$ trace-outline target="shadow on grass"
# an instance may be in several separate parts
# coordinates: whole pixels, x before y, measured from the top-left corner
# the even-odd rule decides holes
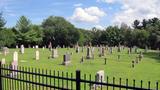
[[[158,60],[156,61],[160,63],[160,59],[159,52],[146,52],[148,53],[144,53],[144,57],[151,58],[156,60]]]

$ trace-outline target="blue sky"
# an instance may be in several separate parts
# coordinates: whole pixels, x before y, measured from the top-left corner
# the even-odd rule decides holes
[[[41,24],[41,22],[49,16],[53,15],[56,16],[60,16],[64,17],[77,27],[82,28],[91,28],[95,26],[99,28],[103,28],[109,25],[117,25],[123,22],[129,24],[127,25],[132,25],[133,20],[138,19],[157,17],[160,15],[160,13],[155,12],[156,9],[160,9],[159,7],[160,5],[156,3],[160,1],[156,0],[127,0],[77,0],[0,0],[0,11],[3,11],[4,15],[5,18],[7,22],[6,27],[11,27],[15,25],[20,16],[24,15],[28,17],[32,22],[34,24]],[[143,3],[141,2],[145,1],[144,5],[140,5],[139,3]],[[150,6],[148,7],[146,9],[146,6]]]

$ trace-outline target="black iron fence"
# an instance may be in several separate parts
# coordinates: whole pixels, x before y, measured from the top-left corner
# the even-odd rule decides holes
[[[57,71],[47,70],[34,68],[24,67],[18,66],[20,67],[12,67],[11,69],[9,65],[0,65],[0,90],[71,90],[69,89],[74,90],[121,90],[125,89],[132,90],[156,90],[160,89],[158,85],[160,84],[157,82],[151,85],[151,82],[144,83],[142,80],[140,82],[134,81],[136,80],[130,81],[127,79],[123,80],[120,78],[118,79],[106,77],[105,81],[97,81],[95,76],[91,75],[92,74],[88,75],[84,74],[82,75],[80,71],[78,70],[74,73],[63,72]]]

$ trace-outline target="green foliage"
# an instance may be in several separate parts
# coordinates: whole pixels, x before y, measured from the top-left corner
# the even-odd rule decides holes
[[[114,27],[111,26],[107,28],[106,31],[104,31],[101,37],[101,39],[103,43],[106,42],[109,46],[113,46],[121,44],[123,40],[122,39],[122,34],[121,30],[117,27],[116,26]]]
[[[8,46],[9,47],[14,44],[15,44],[15,36],[13,32],[11,31],[13,30],[8,29],[4,29],[0,31],[0,47]]]
[[[3,18],[3,14],[4,13],[0,12],[0,30],[2,30],[6,23],[5,19]]]
[[[67,46],[71,46],[75,44],[76,44],[76,41],[77,43],[80,37],[80,34],[78,30],[69,22],[64,19],[63,17],[51,16],[49,17],[45,20],[43,21],[42,25],[44,32],[44,43],[47,44],[50,42],[53,42],[51,43],[55,46],[59,45],[63,46],[63,45]]]
[[[35,25],[33,25],[31,24],[29,18],[28,20],[25,16],[21,16],[19,20],[18,22],[17,20],[16,29],[14,29],[14,31],[16,35],[16,39],[18,44],[22,44],[29,45],[29,44],[33,45],[37,44],[41,44],[43,35],[43,31],[42,30],[39,26]]]
[[[72,46],[76,44],[78,41],[79,45],[87,45],[91,42],[93,46],[102,44],[105,45],[114,46],[123,45],[131,47],[136,46],[143,48],[147,45],[147,46],[153,48],[151,49],[155,49],[160,48],[159,43],[160,45],[160,19],[157,18],[147,19],[142,20],[142,22],[139,20],[135,20],[133,23],[133,28],[132,28],[126,25],[128,24],[122,23],[120,27],[116,26],[109,26],[103,31],[93,27],[92,30],[88,30],[77,28],[63,17],[54,16],[50,16],[42,22],[41,26],[36,25],[32,25],[30,20],[26,17],[25,16],[21,16],[17,22],[16,26],[12,29],[15,35],[16,44],[20,44],[29,45],[27,44],[34,45],[36,44],[41,45],[47,45],[51,42],[53,46],[59,46],[57,45],[64,46],[62,45],[68,46]],[[12,35],[12,34],[3,35],[5,27],[4,26],[6,22],[3,17],[1,11],[0,16],[0,30],[2,30],[1,35],[1,46],[7,45],[9,46],[15,44],[15,42],[9,42],[3,41],[5,36],[6,37],[12,37]],[[7,35],[11,35],[11,36],[7,36]]]

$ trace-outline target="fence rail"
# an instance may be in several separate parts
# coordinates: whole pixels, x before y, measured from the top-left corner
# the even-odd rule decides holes
[[[96,76],[94,81],[93,79],[93,75],[85,75],[87,74],[82,75],[81,73],[82,72],[78,70],[74,73],[76,74],[72,73],[64,72],[40,69],[27,67],[28,68],[19,66],[15,68],[15,67],[10,68],[10,66],[8,65],[1,65],[0,63],[0,90],[112,90],[121,90],[125,89],[142,90],[159,90],[159,83],[157,82],[153,85],[155,86],[151,88],[151,84],[150,80],[146,86],[142,80],[140,82],[140,87],[136,86],[136,80],[134,80],[132,81],[132,85],[128,84],[130,83],[128,79],[126,79],[122,81],[122,78],[119,79],[117,84],[114,76],[111,83],[110,81],[109,83],[109,77],[106,77],[106,82],[102,81],[102,79],[101,77],[101,81],[96,81]]]

